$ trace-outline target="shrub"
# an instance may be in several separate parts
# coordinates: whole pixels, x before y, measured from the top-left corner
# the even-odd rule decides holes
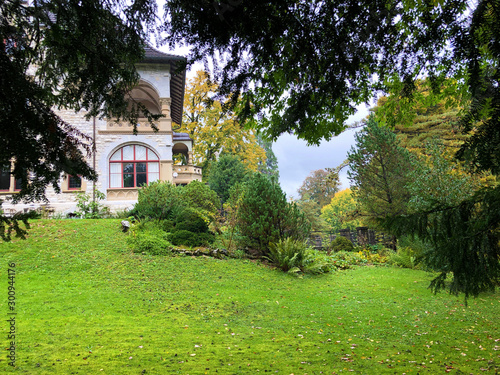
[[[237,213],[236,226],[239,233],[246,237],[246,243],[247,247],[256,250],[258,256],[269,256],[269,243],[273,242],[277,242],[286,238],[291,238],[298,241],[304,241],[307,237],[310,229],[310,225],[303,214],[294,203],[290,203],[286,201],[286,196],[281,189],[278,183],[259,173],[255,173],[248,181],[244,183],[241,189],[241,197]]]
[[[188,185],[179,187],[181,191],[183,201],[187,204],[185,206],[195,210],[197,214],[207,222],[211,222],[215,220],[218,214],[218,211],[220,207],[220,201],[216,193],[207,185],[199,181],[196,180],[189,183]]]
[[[172,220],[160,220],[158,223],[158,227],[165,232],[167,232],[168,233],[173,231],[174,229],[175,222]]]
[[[367,262],[366,258],[361,254],[357,252],[350,252],[340,251],[335,253],[330,256],[330,260],[333,267],[337,269],[348,269],[353,267],[357,265],[366,264]]]
[[[209,228],[206,222],[194,212],[190,212],[183,216],[177,223],[172,231],[186,230],[195,233],[207,233]]]
[[[77,210],[75,213],[80,217],[86,219],[98,219],[110,216],[109,208],[100,203],[100,201],[106,198],[105,194],[100,191],[96,190],[95,193],[95,201],[93,200],[91,195],[81,192],[76,195],[77,205]]]
[[[219,197],[222,203],[225,203],[229,198],[231,189],[234,185],[243,181],[247,178],[249,171],[241,161],[239,157],[234,155],[224,154],[217,161],[211,164],[208,179],[208,183],[210,187]]]
[[[138,201],[133,208],[132,213],[136,217],[141,218],[163,220],[168,219],[172,220],[183,210],[186,204],[182,199],[180,190],[174,185],[168,182],[160,181],[162,182],[153,182],[146,186],[138,190]]]
[[[331,268],[332,268],[330,260],[326,254],[310,248],[309,247],[306,251],[303,268],[303,272],[305,273],[318,274],[330,272]]]
[[[414,269],[419,269],[420,267],[421,258],[417,252],[412,249],[408,247],[400,247],[397,251],[391,254],[389,258],[389,263],[400,267]]]
[[[272,262],[276,266],[286,272],[290,271],[294,272],[302,268],[307,248],[307,243],[296,241],[288,237],[287,239],[278,241],[277,243],[269,243],[269,253],[265,258]]]
[[[341,236],[337,236],[329,245],[329,249],[335,252],[342,251],[352,251],[354,250],[354,246],[350,240],[345,237]]]
[[[141,253],[145,252],[154,255],[166,255],[171,253],[172,244],[168,241],[166,233],[158,229],[142,230],[136,230],[131,231],[130,235],[127,239],[128,244],[132,248],[135,253]]]

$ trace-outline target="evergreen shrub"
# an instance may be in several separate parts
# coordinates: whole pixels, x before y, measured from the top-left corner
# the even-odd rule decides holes
[[[171,243],[176,246],[185,246],[189,247],[204,246],[208,246],[214,242],[215,238],[213,234],[207,233],[196,233],[186,230],[176,230],[168,235],[168,238]]]
[[[128,243],[135,253],[141,253],[145,252],[154,255],[167,255],[171,253],[172,244],[168,240],[167,233],[161,230],[157,229],[150,229],[148,230],[133,230],[127,240]]]
[[[278,183],[259,173],[255,173],[242,185],[237,216],[237,230],[245,239],[246,247],[255,251],[257,256],[269,256],[269,243],[290,238],[297,241],[304,241],[308,236],[310,229],[310,225],[305,216],[294,203],[287,202],[286,197]]]
[[[338,236],[330,243],[329,248],[330,250],[335,252],[344,251],[352,251],[354,250],[354,246],[350,240],[345,237],[341,236]]]

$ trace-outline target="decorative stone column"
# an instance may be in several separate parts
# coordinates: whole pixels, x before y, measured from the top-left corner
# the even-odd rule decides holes
[[[172,131],[171,107],[171,98],[160,98],[159,101],[161,109],[161,113],[165,116],[159,120],[159,130],[162,131],[168,131],[168,132]]]

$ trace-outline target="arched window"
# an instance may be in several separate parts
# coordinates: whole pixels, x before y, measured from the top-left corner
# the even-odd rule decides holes
[[[159,179],[159,157],[150,149],[141,145],[127,145],[119,149],[112,154],[109,162],[110,184],[110,188],[130,188],[139,187]]]

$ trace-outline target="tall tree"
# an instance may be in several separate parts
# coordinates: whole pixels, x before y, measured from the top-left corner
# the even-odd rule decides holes
[[[127,107],[126,93],[139,81],[135,65],[143,57],[145,40],[148,40],[148,31],[155,27],[157,6],[154,0],[124,2],[108,0],[71,1],[65,0],[37,0],[31,1],[9,0],[0,2],[0,79],[0,114],[2,147],[0,151],[0,165],[7,166],[15,160],[13,172],[15,178],[21,180],[22,190],[13,198],[29,200],[44,199],[47,185],[51,185],[58,191],[59,175],[63,172],[93,180],[97,177],[85,160],[85,154],[91,150],[91,140],[75,128],[64,121],[54,112],[54,107],[86,112],[87,118],[109,116],[127,119],[136,125],[139,111],[146,109],[137,106]],[[156,118],[145,110],[151,121]]]
[[[251,171],[242,163],[238,156],[229,154],[224,154],[217,161],[212,164],[208,178],[209,187],[216,192],[220,199],[222,204],[223,204],[229,199],[232,187],[239,183],[243,183],[247,178]]]
[[[319,209],[329,203],[335,194],[339,189],[339,183],[338,179],[336,180],[329,179],[330,174],[324,169],[320,169],[311,172],[308,177],[304,180],[301,186],[298,190],[300,196],[300,200],[306,201],[311,200],[317,203],[319,207]]]
[[[408,175],[412,168],[412,157],[409,151],[400,146],[395,133],[389,129],[378,125],[373,116],[370,116],[364,129],[355,135],[356,145],[348,154],[349,166],[348,176],[351,182],[354,196],[360,207],[360,215],[365,218],[367,223],[374,225],[378,223],[377,219],[382,219],[390,216],[401,215],[407,213],[407,205],[410,195],[407,189]]]
[[[194,163],[204,168],[204,175],[208,176],[211,163],[216,160],[217,156],[224,153],[237,155],[248,168],[255,171],[266,161],[266,154],[264,150],[258,143],[254,130],[245,128],[244,124],[239,121],[235,110],[229,109],[226,104],[229,99],[221,100],[214,99],[217,89],[217,85],[211,81],[206,73],[198,70],[195,77],[189,81],[185,93],[185,101],[183,123],[179,130],[188,133],[195,140]]]
[[[257,134],[257,143],[264,149],[266,156],[265,161],[260,163],[258,170],[261,173],[267,174],[272,178],[279,179],[279,174],[278,161],[276,156],[272,148],[272,142],[263,138],[262,135]]]

